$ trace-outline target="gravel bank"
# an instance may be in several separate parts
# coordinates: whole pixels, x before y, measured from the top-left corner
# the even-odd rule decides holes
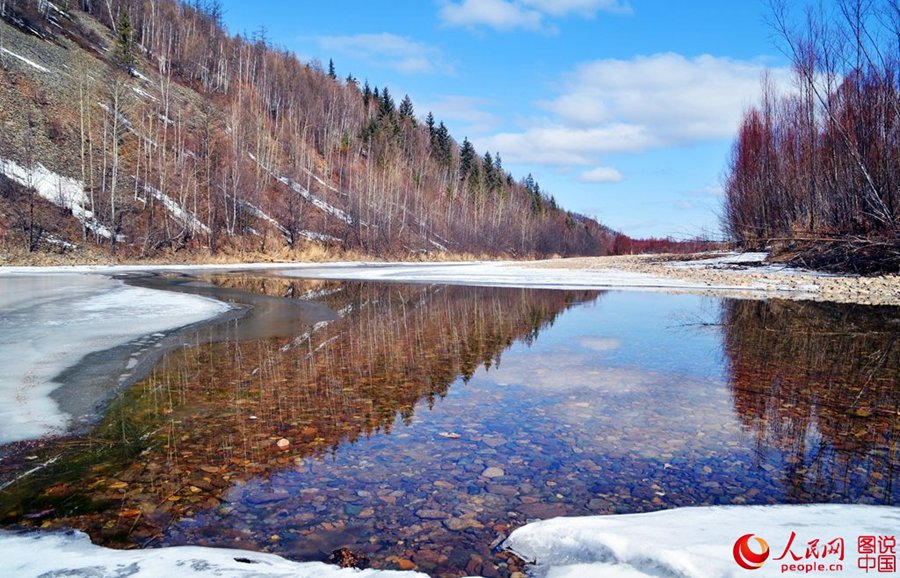
[[[757,296],[876,305],[900,305],[900,274],[874,276],[836,275],[796,269],[778,265],[761,263],[755,258],[763,259],[764,255],[755,253],[748,258],[733,254],[705,254],[696,256],[654,255],[574,258],[539,261],[521,265],[528,267],[571,270],[576,269],[589,270],[606,269],[636,272],[707,285],[711,294],[719,294],[716,286],[747,287],[747,296]],[[728,291],[728,295],[735,295],[735,291]]]

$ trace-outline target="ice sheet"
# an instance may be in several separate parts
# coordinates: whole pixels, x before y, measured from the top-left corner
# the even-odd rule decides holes
[[[627,288],[640,288],[709,289],[709,285],[636,272],[631,272],[613,269],[558,269],[529,267],[510,262],[467,262],[463,263],[399,263],[369,264],[339,263],[286,269],[281,273],[291,276],[349,280],[374,280],[427,283],[447,283],[471,285],[547,288],[569,288],[573,289],[618,287]]]
[[[809,572],[804,576],[865,576],[865,572],[859,569],[858,536],[895,536],[900,528],[900,507],[829,504],[825,505],[743,506],[687,508],[643,514],[573,518],[558,518],[529,524],[513,532],[503,546],[528,560],[537,562],[535,575],[543,577],[614,578],[725,578],[751,575],[734,561],[734,543],[743,535],[752,534],[765,540],[769,545],[770,553],[758,576],[781,576],[781,563],[841,563],[844,570],[837,572]],[[819,547],[837,538],[844,538],[845,556],[842,562],[834,554],[810,561],[805,558],[808,541],[819,539]],[[783,561],[774,560],[785,551],[792,531],[797,534],[790,550],[802,559],[796,562],[789,553]]]
[[[85,534],[79,532],[32,534],[19,534],[0,532],[0,558],[3,562],[3,576],[7,578],[36,578],[40,576],[78,576],[102,578],[158,578],[168,576],[182,578],[426,578],[424,574],[409,572],[343,569],[319,562],[296,563],[274,555],[241,550],[194,547],[189,546],[146,550],[112,550],[93,545]]]
[[[205,297],[126,286],[123,282],[98,275],[64,275],[0,276],[0,359],[4,365],[0,377],[0,444],[61,433],[70,419],[49,396],[60,385],[53,379],[65,369],[74,365],[87,354],[108,349],[144,335],[173,329],[212,317],[228,309],[226,304]]]

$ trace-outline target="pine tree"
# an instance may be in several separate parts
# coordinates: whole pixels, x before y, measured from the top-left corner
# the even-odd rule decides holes
[[[134,43],[134,31],[127,10],[122,10],[119,15],[117,41],[115,56],[119,64],[124,68],[130,72],[135,66]]]
[[[448,130],[443,121],[441,121],[436,132],[436,138],[435,136],[437,157],[444,167],[450,168],[452,157],[451,138]]]
[[[495,183],[495,178],[494,171],[495,169],[492,156],[488,150],[484,155],[482,164],[485,184],[488,190],[493,190]]]
[[[402,118],[411,120],[414,119],[414,109],[413,104],[409,96],[405,95],[402,101],[398,110],[399,114]]]
[[[474,147],[466,137],[464,140],[460,153],[459,177],[461,181],[465,181],[473,171],[475,163],[475,159],[476,155]]]
[[[329,59],[329,66],[328,75],[331,79],[336,80],[337,78],[334,63],[332,59]]]
[[[425,121],[426,126],[428,129],[430,140],[433,148],[434,146],[435,142],[435,120],[431,111],[429,111]]]
[[[386,86],[381,93],[381,96],[379,114],[380,117],[393,117],[395,110],[395,104]],[[377,87],[376,89],[376,96],[377,94]]]
[[[373,96],[373,94],[367,79],[364,83],[364,88],[362,93],[363,101],[364,105],[368,108],[368,106]]]

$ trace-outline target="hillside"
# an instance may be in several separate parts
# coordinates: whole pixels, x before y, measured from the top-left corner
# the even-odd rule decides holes
[[[408,98],[395,100],[390,91],[351,77],[341,79],[315,62],[305,63],[261,38],[234,36],[225,31],[217,2],[117,0],[55,4],[41,0],[5,0],[0,5],[0,250],[5,255],[37,252],[90,253],[128,258],[168,257],[176,253],[233,254],[237,251],[286,255],[323,247],[333,252],[405,258],[431,253],[517,256],[606,254],[616,234],[593,220],[561,209],[532,178],[517,179],[502,167],[501,152],[476,151],[465,138],[461,145],[431,113],[421,121]]]

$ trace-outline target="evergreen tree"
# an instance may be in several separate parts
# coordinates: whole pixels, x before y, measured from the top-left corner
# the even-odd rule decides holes
[[[486,186],[488,190],[493,190],[495,183],[495,177],[494,172],[495,168],[492,156],[488,150],[484,156],[482,161],[484,180]]]
[[[362,94],[364,104],[367,108],[373,96],[373,94],[369,84],[367,80],[364,83],[364,88]]]
[[[336,81],[337,77],[334,64],[332,59],[329,59],[329,63],[328,76],[332,79]]]
[[[395,104],[386,86],[381,93],[379,116],[383,118],[386,117],[390,118],[395,114]]]
[[[461,181],[465,181],[473,171],[475,164],[475,159],[476,155],[474,147],[466,137],[460,151],[460,156],[459,177]]]
[[[398,110],[399,114],[402,118],[411,120],[414,119],[414,109],[413,104],[409,96],[405,95],[402,101]]]
[[[127,10],[122,10],[119,15],[117,41],[115,56],[119,64],[124,68],[130,72],[135,66],[134,41],[134,31],[130,21],[130,18]]]
[[[435,120],[431,111],[429,111],[425,121],[426,126],[428,129],[430,140],[433,148],[435,144],[435,133],[436,135],[435,126]]]
[[[451,138],[448,130],[443,121],[441,121],[436,132],[435,140],[436,144],[435,148],[437,153],[438,160],[444,165],[442,166],[449,168],[452,161],[452,153]]]

